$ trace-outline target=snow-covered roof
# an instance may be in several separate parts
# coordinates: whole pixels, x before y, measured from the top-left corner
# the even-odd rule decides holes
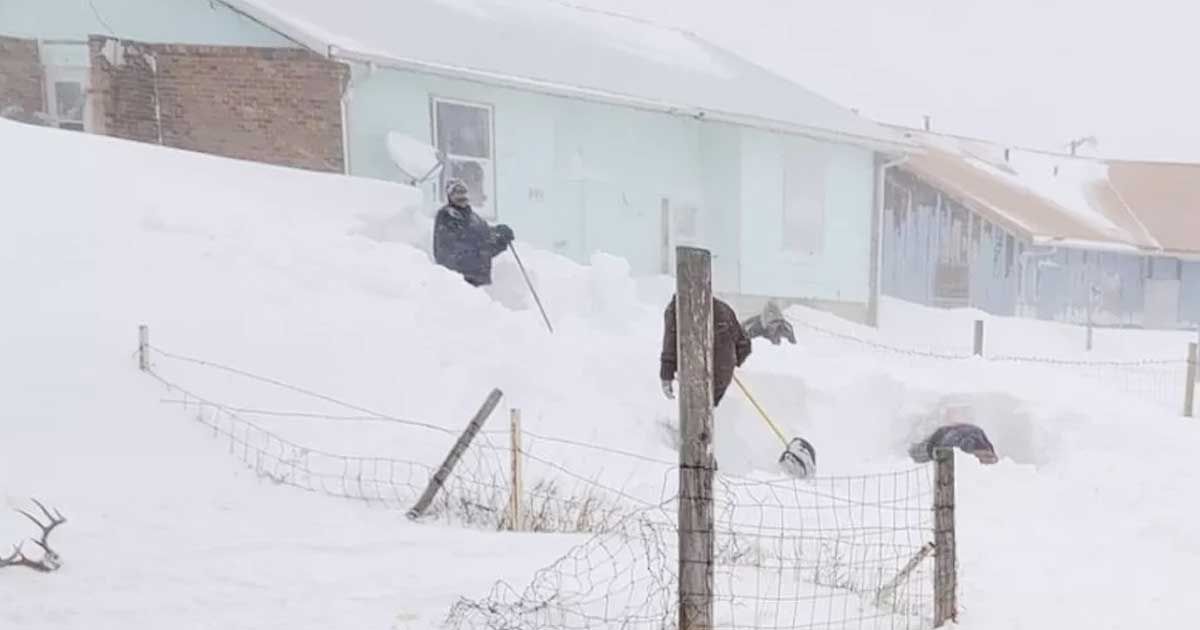
[[[1180,164],[1118,161],[1061,155],[1010,147],[979,140],[908,130],[907,134],[926,149],[912,156],[901,166],[981,213],[1037,241],[1064,246],[1120,251],[1133,250],[1191,255],[1200,254],[1200,164]]]
[[[892,148],[910,146],[901,135],[692,34],[629,17],[566,4],[558,0],[223,0],[238,10],[322,54],[339,58],[428,71],[507,85],[792,132]]]

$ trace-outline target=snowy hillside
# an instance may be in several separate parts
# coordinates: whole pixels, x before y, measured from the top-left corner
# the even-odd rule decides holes
[[[295,415],[254,415],[258,426],[301,445],[371,461],[394,459],[435,466],[492,387],[505,393],[482,438],[504,442],[509,408],[522,410],[533,479],[556,482],[568,492],[593,486],[617,490],[621,501],[651,503],[660,498],[674,453],[668,435],[674,404],[662,399],[656,377],[662,310],[672,288],[667,278],[631,279],[623,260],[598,255],[587,268],[533,249],[521,250],[557,330],[547,333],[509,256],[499,259],[496,285],[485,294],[429,263],[429,223],[412,188],[288,170],[0,122],[0,171],[9,174],[0,243],[0,282],[6,297],[1,335],[0,490],[6,507],[22,508],[36,495],[70,519],[54,536],[67,566],[52,575],[0,568],[0,628],[435,628],[460,597],[482,597],[499,578],[518,586],[585,539],[585,534],[501,534],[457,522],[411,523],[385,500],[366,504],[302,491],[246,470],[229,443],[196,422],[197,402],[136,369],[137,326],[147,323],[155,348],[265,376],[326,397],[322,399],[158,353],[154,370],[193,394],[243,410],[295,410]],[[860,474],[908,469],[904,448],[948,404],[966,404],[995,440],[1003,461],[985,469],[962,457],[959,497],[962,627],[974,629],[1074,627],[1189,627],[1200,607],[1190,595],[1191,568],[1200,558],[1189,494],[1198,481],[1190,463],[1196,428],[1179,418],[1186,335],[1101,331],[1093,355],[1082,353],[1082,331],[1057,325],[988,318],[989,362],[970,357],[973,313],[941,313],[888,302],[882,331],[867,330],[806,309],[791,309],[800,344],[775,348],[759,342],[742,376],[773,415],[818,446],[823,475]],[[733,390],[718,413],[717,452],[722,474],[761,479],[777,476],[778,443]],[[8,509],[0,514],[0,545],[29,535],[29,524]]]

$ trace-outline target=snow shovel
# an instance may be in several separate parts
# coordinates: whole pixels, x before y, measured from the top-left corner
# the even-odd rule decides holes
[[[784,445],[785,449],[780,457],[779,462],[782,468],[791,475],[800,478],[806,478],[815,474],[816,462],[815,450],[811,444],[802,438],[793,438],[790,442],[777,424],[773,421],[759,404],[735,373],[733,380],[760,415]]]
[[[554,330],[540,299],[516,250],[512,243],[507,247],[514,257],[539,310],[549,331],[553,334]]]

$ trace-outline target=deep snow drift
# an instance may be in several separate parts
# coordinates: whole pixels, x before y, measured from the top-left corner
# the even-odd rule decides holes
[[[663,464],[675,458],[667,434],[674,407],[657,391],[656,362],[669,279],[630,280],[624,261],[598,254],[587,267],[526,247],[522,251],[557,329],[547,334],[510,259],[498,259],[495,287],[479,292],[428,261],[429,220],[410,188],[232,161],[0,121],[0,170],[9,174],[0,243],[0,283],[6,294],[1,340],[0,489],[8,507],[25,507],[28,495],[42,498],[71,519],[55,535],[67,567],[53,575],[0,569],[0,626],[22,628],[436,628],[458,596],[482,596],[496,578],[519,584],[583,539],[578,535],[516,535],[406,522],[402,513],[280,487],[245,470],[158,385],[135,368],[136,327],[145,322],[156,346],[262,374],[393,416],[458,430],[493,386],[506,392],[501,409],[520,408],[530,433],[624,451],[642,460],[529,436],[527,449],[583,478],[650,500],[663,490]],[[1200,558],[1189,494],[1198,482],[1190,464],[1195,428],[1177,417],[1186,335],[1103,331],[1094,357],[1085,356],[1078,328],[988,318],[989,353],[1085,360],[1165,360],[1149,367],[1090,368],[930,356],[969,353],[972,313],[941,313],[888,302],[882,331],[869,331],[812,311],[792,309],[801,343],[777,348],[758,342],[743,377],[773,416],[817,445],[824,475],[907,468],[903,449],[946,405],[967,404],[993,437],[1004,460],[986,469],[963,459],[959,494],[964,628],[1189,627],[1200,606],[1190,595],[1190,569]],[[264,417],[263,425],[296,441],[340,453],[439,462],[453,438],[392,423]],[[717,454],[724,474],[772,477],[779,444],[733,390],[718,414]],[[313,410],[311,399],[164,360],[163,373],[231,406]],[[29,535],[28,523],[8,511],[0,514],[0,544]],[[916,354],[892,352],[844,336],[922,350]],[[488,429],[503,431],[504,413],[496,414]]]

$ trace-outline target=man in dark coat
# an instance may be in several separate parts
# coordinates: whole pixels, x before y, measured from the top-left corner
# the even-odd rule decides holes
[[[714,336],[713,347],[714,407],[719,404],[732,380],[735,367],[740,367],[752,352],[752,346],[731,306],[714,297],[713,302]],[[676,300],[673,296],[664,314],[664,332],[661,356],[660,375],[664,395],[671,400],[675,395],[673,385],[678,367]]]
[[[505,251],[514,239],[513,231],[506,225],[489,226],[470,206],[468,187],[460,180],[450,180],[446,187],[448,203],[438,211],[435,223],[433,246],[434,259],[437,264],[462,274],[466,281],[475,287],[491,284],[492,258]]]
[[[964,423],[957,423],[944,425],[935,430],[928,438],[910,447],[909,452],[910,457],[917,463],[924,463],[932,460],[935,448],[957,448],[976,457],[983,464],[995,464],[998,460],[994,447],[982,429],[975,425]]]
[[[792,326],[785,318],[780,307],[775,301],[771,300],[767,302],[761,314],[755,316],[743,322],[743,328],[750,339],[761,337],[765,338],[774,345],[780,345],[783,339],[787,339],[792,344],[797,344]]]

